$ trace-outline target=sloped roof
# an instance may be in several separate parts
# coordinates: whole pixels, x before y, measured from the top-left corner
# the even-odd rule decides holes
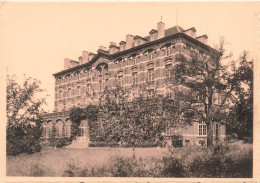
[[[177,25],[177,26],[172,27],[165,30],[165,37],[175,34],[179,32],[183,32],[185,30],[183,28]],[[143,38],[147,39],[149,42],[150,40],[150,36],[147,36]]]

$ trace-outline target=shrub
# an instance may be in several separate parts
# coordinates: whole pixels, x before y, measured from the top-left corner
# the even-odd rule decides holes
[[[253,138],[251,137],[244,137],[243,139],[243,143],[248,143],[252,144],[253,142]]]
[[[184,172],[184,167],[181,160],[173,157],[165,157],[163,159],[163,163],[164,165],[163,169],[161,173],[161,176],[166,177],[184,177],[185,171]]]
[[[172,138],[172,146],[175,147],[182,147],[183,145],[183,139],[182,135],[173,135]]]
[[[112,143],[114,142],[109,143],[101,142],[91,142],[90,144],[89,142],[89,147],[119,147],[119,144],[117,143]]]
[[[7,140],[6,149],[7,155],[16,155],[22,153],[26,153],[31,154],[37,152],[39,152],[41,150],[39,134],[41,134],[41,129],[39,128],[41,127],[28,125],[29,126],[16,126],[18,127],[13,126],[9,126],[7,129]]]
[[[63,138],[50,138],[50,139],[49,141],[51,146],[53,147],[60,148],[70,144],[71,142],[71,140],[70,139],[66,137],[61,137]]]

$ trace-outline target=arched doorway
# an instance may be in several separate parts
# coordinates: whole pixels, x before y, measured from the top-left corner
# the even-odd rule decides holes
[[[77,138],[78,141],[89,141],[89,134],[88,121],[86,120],[82,120],[80,125],[79,128],[79,132]]]

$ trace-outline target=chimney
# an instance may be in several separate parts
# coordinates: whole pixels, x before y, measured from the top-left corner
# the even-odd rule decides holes
[[[119,51],[119,47],[115,44],[117,43],[111,42],[110,43],[109,50],[109,54],[113,54]]]
[[[134,40],[134,38],[133,40],[134,36],[129,34],[127,35],[126,36],[126,45],[125,49],[127,49],[132,48]]]
[[[204,35],[197,37],[196,39],[201,42],[205,44],[207,44],[207,41],[208,37],[205,33]]]
[[[120,51],[124,51],[126,46],[126,42],[124,41],[122,41],[119,43],[120,47]]]
[[[157,39],[157,37],[158,31],[154,29],[153,29],[149,32],[150,36],[150,41],[153,41]]]
[[[165,36],[165,24],[163,22],[159,22],[157,25],[158,35],[158,39],[159,39]]]
[[[135,36],[134,39],[134,47],[141,45],[140,44],[140,36]]]
[[[64,70],[66,70],[70,68],[70,59],[66,58],[64,60]]]
[[[184,31],[185,34],[191,37],[196,38],[196,29],[193,27]]]
[[[83,51],[82,54],[82,62],[83,64],[88,62],[89,58],[89,56],[87,51]]]
[[[89,62],[95,55],[95,54],[91,52],[87,55],[89,55]]]
[[[81,55],[78,59],[79,61],[80,66],[82,63],[83,65],[83,60]]]
[[[99,49],[104,51],[108,51],[105,49],[107,48],[103,46],[99,46]]]

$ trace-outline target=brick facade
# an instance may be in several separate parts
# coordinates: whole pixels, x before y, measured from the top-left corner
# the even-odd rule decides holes
[[[69,121],[68,110],[73,107],[83,107],[89,104],[97,104],[99,100],[99,96],[106,87],[113,87],[116,83],[133,93],[132,97],[137,97],[140,90],[145,84],[148,96],[152,91],[159,95],[165,96],[171,93],[165,82],[169,76],[169,70],[175,63],[175,58],[176,54],[181,53],[187,57],[193,52],[202,53],[213,49],[207,45],[207,35],[196,37],[196,28],[185,30],[179,26],[177,26],[164,30],[164,23],[160,22],[157,24],[158,30],[152,29],[147,37],[143,37],[130,35],[126,35],[126,41],[121,41],[118,46],[112,41],[108,49],[101,45],[96,54],[90,53],[83,51],[82,56],[80,56],[78,61],[68,59],[64,59],[64,70],[54,74],[55,80],[55,112],[44,117],[46,127],[49,121],[54,124],[60,119],[64,125]],[[201,140],[206,140],[206,135],[199,135],[199,124],[193,121],[193,124],[181,130],[184,137],[183,143],[199,144]],[[225,126],[220,125],[217,132],[220,138],[225,138]]]

